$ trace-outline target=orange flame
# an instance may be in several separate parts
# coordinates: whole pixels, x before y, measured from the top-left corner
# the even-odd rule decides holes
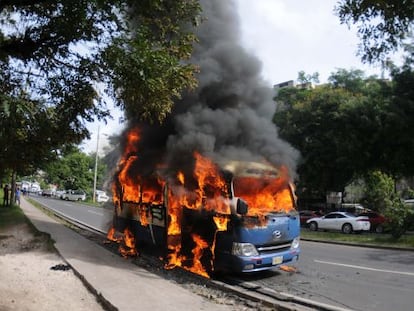
[[[110,241],[117,242],[115,243],[120,243],[122,239],[122,237],[116,237],[115,235],[116,231],[114,227],[111,227],[108,231],[107,235],[107,239]]]
[[[217,215],[213,217],[214,223],[216,224],[217,230],[218,231],[226,231],[227,229],[227,225],[229,221],[229,218],[222,215],[222,216]]]
[[[193,233],[192,238],[196,245],[192,251],[193,255],[194,255],[193,264],[188,270],[192,272],[203,276],[207,278],[209,278],[209,276],[202,264],[200,260],[203,254],[204,250],[205,249],[209,246],[207,242],[203,240],[200,236],[194,234]]]
[[[121,244],[119,247],[119,251],[122,256],[126,258],[128,257],[135,256],[138,254],[135,248],[135,240],[133,235],[129,230],[127,227],[124,231],[124,236],[123,243],[124,245]]]
[[[130,256],[136,256],[137,252],[135,248],[135,242],[133,234],[128,230],[128,228],[125,229],[123,235],[116,236],[116,231],[114,227],[112,227],[108,230],[107,237],[108,241],[112,241],[120,244],[118,250],[121,255],[126,258]]]
[[[280,264],[279,269],[286,272],[296,272],[298,271],[296,267],[293,266],[281,265]]]
[[[184,185],[185,181],[184,174],[182,172],[178,172],[177,177],[177,178],[181,184],[182,185]]]
[[[171,253],[167,256],[168,262],[164,267],[167,269],[172,269],[178,266],[193,273],[209,278],[209,275],[203,266],[201,262],[201,257],[203,256],[204,250],[208,248],[209,244],[196,234],[192,234],[191,236],[195,244],[195,246],[192,251],[193,257],[190,267],[184,263],[188,262],[188,258],[180,253],[181,249],[181,243],[177,242],[174,246],[174,242],[169,243],[169,249]],[[179,239],[174,239],[176,243]]]
[[[174,236],[170,235],[169,237],[168,235],[168,249],[170,252],[167,258],[168,261],[164,267],[167,269],[172,269],[178,266],[182,266],[183,258],[180,254],[181,248],[180,236]]]
[[[275,178],[263,176],[262,178],[250,177],[240,177],[234,179],[234,184],[235,196],[243,198],[247,202],[249,209],[248,215],[257,216],[265,215],[270,212],[281,211],[288,212],[294,209],[294,198],[292,198],[286,168],[282,168],[279,176]]]
[[[203,157],[195,151],[194,156],[196,160],[194,174],[198,182],[199,188],[195,191],[198,195],[198,201],[199,206],[203,203],[203,207],[207,210],[213,210],[219,213],[228,214],[230,210],[229,207],[229,201],[224,199],[228,197],[228,192],[226,188],[226,182],[219,172],[218,168],[210,159]]]
[[[123,189],[122,198],[120,198],[120,194],[115,183],[114,183],[112,188],[113,196],[113,200],[115,205],[119,210],[120,206],[121,199],[124,201],[129,200],[134,201],[133,199],[138,197],[138,182],[130,179],[128,175],[129,170],[131,166],[137,158],[136,154],[138,153],[137,145],[140,139],[140,131],[138,127],[129,130],[127,137],[127,143],[123,151],[123,155],[118,164],[118,168],[122,168],[117,177],[119,182],[122,186]]]

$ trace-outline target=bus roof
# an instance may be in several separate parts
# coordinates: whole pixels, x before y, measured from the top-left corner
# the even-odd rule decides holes
[[[260,177],[264,176],[268,177],[277,178],[279,175],[279,170],[275,167],[268,164],[263,163],[259,162],[241,161],[228,161],[220,166],[225,170],[230,171],[233,175],[243,177]]]

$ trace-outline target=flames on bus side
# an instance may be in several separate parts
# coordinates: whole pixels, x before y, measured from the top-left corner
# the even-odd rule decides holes
[[[171,174],[171,170],[166,170],[166,163],[158,163],[151,174],[145,173],[139,164],[140,154],[143,150],[138,150],[141,134],[139,126],[129,130],[122,156],[118,164],[118,170],[115,176],[112,188],[116,217],[120,216],[137,221],[144,227],[151,226],[156,219],[149,206],[165,206],[167,214],[165,218],[167,252],[164,257],[166,269],[180,267],[205,277],[210,277],[208,271],[214,270],[214,257],[217,233],[226,230],[232,214],[232,196],[242,198],[247,205],[249,219],[254,219],[249,225],[253,227],[263,226],[266,222],[266,215],[272,212],[288,212],[295,208],[294,198],[288,188],[289,180],[287,169],[283,168],[277,170],[277,176],[272,172],[266,173],[260,178],[254,177],[254,174],[233,178],[234,189],[230,189],[229,184],[224,175],[221,168],[210,159],[196,151],[193,152],[193,162]],[[136,245],[132,229],[127,226],[121,235],[116,236],[114,226],[108,231],[108,239],[120,243],[119,251],[124,256],[130,256],[137,255]],[[214,228],[208,235],[202,234],[204,225],[202,217],[207,214],[211,216]],[[202,225],[188,223],[187,215],[198,215]],[[186,230],[186,238],[183,238],[183,230]]]

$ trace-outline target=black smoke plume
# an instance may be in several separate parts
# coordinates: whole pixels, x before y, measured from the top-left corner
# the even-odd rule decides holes
[[[298,156],[297,151],[279,138],[277,129],[272,120],[276,106],[272,98],[274,94],[272,89],[261,77],[261,64],[256,57],[246,52],[240,43],[240,32],[236,6],[233,1],[213,0],[201,0],[205,20],[197,31],[199,43],[195,48],[191,62],[201,67],[198,75],[199,85],[195,91],[184,95],[182,100],[177,102],[170,117],[163,125],[149,126],[140,124],[142,138],[138,146],[139,159],[136,168],[141,168],[141,172],[154,170],[157,163],[166,163],[172,171],[189,169],[193,160],[193,152],[197,151],[219,162],[225,160],[266,160],[277,166],[282,165],[286,166],[293,177]],[[130,121],[130,126],[135,126],[134,121]]]

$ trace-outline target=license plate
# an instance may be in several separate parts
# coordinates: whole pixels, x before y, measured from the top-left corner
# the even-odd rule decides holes
[[[274,265],[281,264],[283,261],[283,256],[275,256],[277,257],[273,257],[272,260],[272,265]]]

